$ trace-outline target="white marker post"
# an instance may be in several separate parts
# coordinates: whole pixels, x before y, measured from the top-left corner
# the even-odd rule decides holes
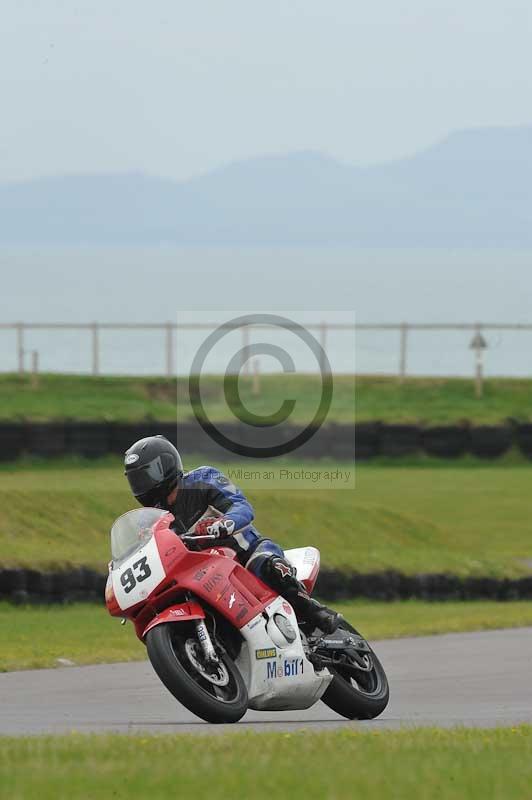
[[[253,361],[253,372],[252,389],[252,393],[255,397],[260,395],[260,362],[258,358],[254,358]]]
[[[39,384],[39,355],[37,350],[32,350],[31,355],[31,375],[30,384],[32,389],[38,388]]]
[[[482,335],[481,330],[479,325],[477,325],[477,330],[470,344],[470,348],[475,350],[475,361],[476,365],[475,376],[475,392],[477,398],[481,398],[483,394],[483,357],[484,351],[488,346],[486,341]]]

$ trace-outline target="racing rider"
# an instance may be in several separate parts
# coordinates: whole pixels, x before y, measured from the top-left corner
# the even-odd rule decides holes
[[[285,557],[282,548],[272,540],[261,536],[252,524],[254,517],[253,508],[241,491],[214,467],[204,466],[184,473],[181,457],[172,443],[161,434],[141,439],[133,444],[125,453],[125,473],[133,494],[141,505],[169,510],[175,518],[173,526],[178,535],[188,532],[200,536],[208,534],[219,539],[220,543],[235,550],[240,563],[246,567],[290,602],[299,617],[326,634],[334,632],[342,620],[341,616],[309,596],[303,584],[297,580],[295,569]],[[221,516],[205,516],[211,514],[218,512]],[[204,546],[212,546],[212,540]]]

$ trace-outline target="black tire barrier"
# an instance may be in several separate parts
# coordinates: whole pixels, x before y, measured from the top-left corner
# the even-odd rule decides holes
[[[68,452],[67,444],[66,423],[32,423],[27,426],[26,447],[27,451],[32,455],[45,458],[65,456]]]
[[[380,431],[380,451],[381,455],[391,457],[398,457],[410,455],[415,453],[420,449],[421,441],[421,430],[419,426],[411,425],[390,425],[382,424]]]
[[[333,601],[361,598],[385,601],[420,599],[429,601],[470,600],[488,600],[503,601],[532,599],[532,576],[514,579],[485,577],[481,576],[464,577],[443,573],[434,573],[411,575],[405,575],[394,570],[372,573],[350,573],[326,569],[319,573],[315,594],[326,600]]]
[[[16,569],[5,569],[0,571],[0,595],[11,596],[17,592],[26,590],[26,570]]]
[[[114,423],[109,426],[109,452],[118,455],[123,455],[128,448],[136,441],[142,438],[162,432],[160,429],[161,425],[155,422],[151,423]]]
[[[428,427],[422,431],[422,443],[424,451],[429,455],[441,458],[456,458],[462,455],[469,449],[470,443],[470,429],[464,426],[450,426],[440,426]]]
[[[21,423],[9,423],[0,423],[0,461],[11,461],[15,460],[21,456],[25,448],[26,440],[26,431],[25,426]]]
[[[332,458],[340,460],[347,460],[355,458],[356,450],[356,434],[357,426],[348,426],[335,423],[331,423],[321,428],[320,432],[327,442],[327,448],[325,452]],[[322,456],[324,451],[322,450],[321,454]]]
[[[522,424],[516,426],[515,436],[517,447],[526,458],[532,459],[532,424]]]
[[[315,434],[293,454],[295,458],[312,459],[325,457],[343,460],[355,459],[362,461],[381,456],[394,458],[414,455],[420,451],[437,458],[457,458],[468,452],[482,459],[497,459],[515,445],[525,457],[532,459],[532,424],[508,424],[493,426],[448,425],[422,428],[414,425],[390,425],[379,422],[368,422],[354,425],[329,423],[316,430]],[[206,461],[239,460],[239,455],[228,451],[215,441],[213,426],[202,428],[195,419],[181,423],[155,422],[127,423],[71,422],[30,423],[0,423],[0,461],[12,461],[25,454],[46,458],[76,455],[88,458],[98,458],[110,453],[121,455],[138,439],[159,433],[164,435],[186,453],[204,456]],[[259,428],[236,422],[220,424],[217,429],[231,440],[248,446],[263,447],[272,443],[291,441],[303,428],[287,424],[278,426],[270,438],[267,427]]]
[[[356,451],[355,436],[355,426],[351,426],[334,423],[330,423],[317,429],[309,440],[295,451],[294,455],[298,458],[307,459],[317,459],[325,457],[337,460],[354,460]],[[289,438],[293,438],[298,432],[298,428],[292,428]]]
[[[220,448],[205,432],[198,423],[192,422],[176,424],[174,435],[172,441],[176,440],[177,448],[186,453],[193,453],[205,456],[208,460],[214,452],[219,452]],[[226,457],[230,458],[232,454],[228,453]]]
[[[487,576],[464,577],[443,573],[434,573],[406,575],[394,570],[369,573],[346,572],[341,570],[323,569],[318,578],[315,594],[326,601],[339,601],[358,598],[379,601],[392,601],[412,599],[420,599],[428,601],[451,601],[486,600],[503,601],[532,599],[532,576],[517,578],[495,578]],[[89,568],[81,567],[76,569],[42,573],[36,570],[24,569],[0,569],[0,600],[19,604],[24,603],[46,604],[80,602],[90,602],[103,603],[107,576]]]
[[[31,569],[0,569],[0,600],[6,600],[17,604],[28,603],[40,603],[45,604],[75,602],[103,602],[106,576],[85,566],[76,569],[42,572]]]
[[[511,428],[507,426],[479,426],[470,428],[470,452],[478,458],[492,459],[499,458],[511,448],[513,440],[513,433]]]
[[[224,435],[233,442],[248,446],[253,446],[261,435],[248,426],[243,426],[240,422],[220,424],[216,426],[206,423],[204,429],[195,419],[185,423],[179,423],[176,427],[178,449],[203,456],[207,462],[216,460],[231,461],[239,459],[238,455],[226,449],[216,441],[218,431]]]
[[[67,450],[70,454],[77,455],[87,458],[99,458],[108,454],[111,449],[111,431],[109,426],[105,424],[78,422],[67,425],[66,434]]]
[[[355,425],[355,460],[368,460],[380,455],[380,434],[381,424],[377,422],[371,422],[367,423],[362,423]]]

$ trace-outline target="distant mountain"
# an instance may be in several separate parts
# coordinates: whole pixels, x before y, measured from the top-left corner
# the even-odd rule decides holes
[[[146,244],[169,243],[227,244],[349,244],[364,246],[418,246],[532,247],[532,127],[477,129],[454,133],[440,143],[412,157],[365,168],[344,165],[316,152],[261,157],[239,162],[182,183],[138,174],[127,174],[56,177],[0,185],[0,244]]]

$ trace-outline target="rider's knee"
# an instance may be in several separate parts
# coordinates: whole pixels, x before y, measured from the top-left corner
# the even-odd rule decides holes
[[[284,557],[282,548],[271,540],[263,540],[258,546],[255,551],[247,561],[246,566],[247,569],[266,582],[268,582],[268,575],[269,571],[267,565],[270,560],[275,557]]]
[[[296,569],[285,557],[273,554],[264,562],[262,570],[266,582],[278,591],[283,594],[287,592],[297,592],[299,588],[299,583],[296,576]]]

